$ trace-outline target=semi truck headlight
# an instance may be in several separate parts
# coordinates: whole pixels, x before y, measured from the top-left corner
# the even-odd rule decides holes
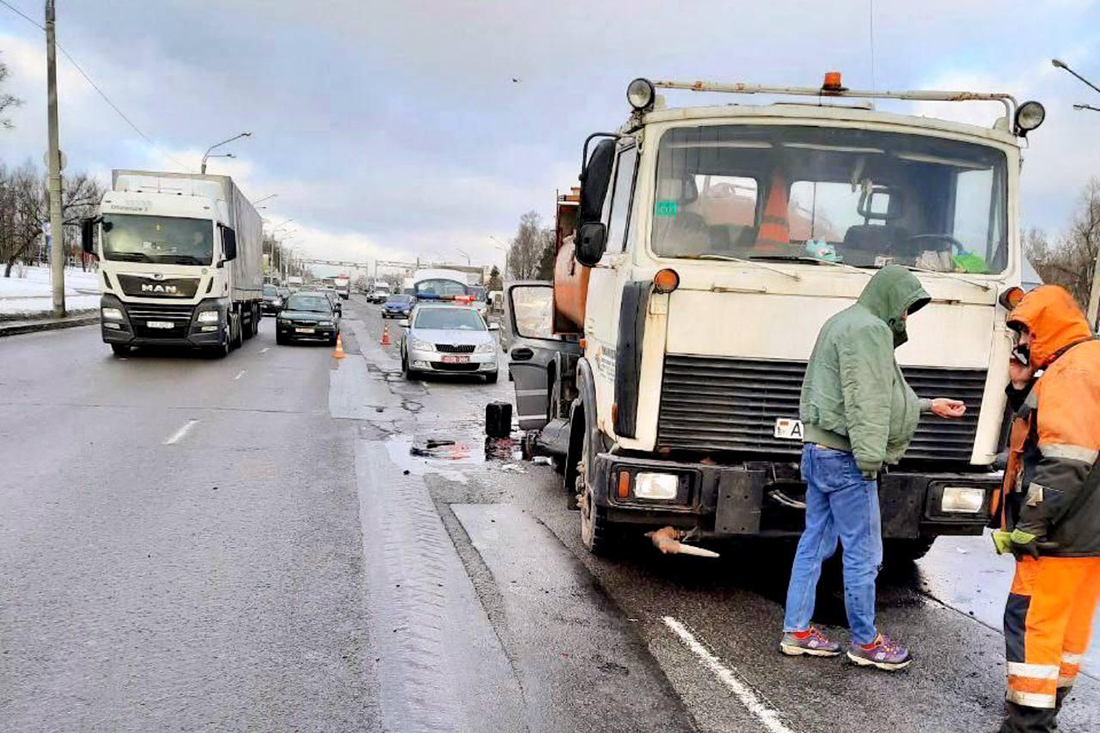
[[[108,320],[123,321],[123,315],[120,309],[112,307],[104,307],[101,311],[103,319]]]
[[[217,323],[220,319],[219,312],[215,310],[207,310],[199,313],[197,317],[197,323]]]
[[[635,497],[643,499],[668,500],[677,498],[679,486],[679,477],[671,474],[653,473],[639,473],[635,475],[634,486],[634,493]]]
[[[980,512],[984,504],[986,491],[982,488],[968,487],[952,487],[948,486],[943,489],[941,504],[941,510],[946,513],[960,513],[975,514]]]

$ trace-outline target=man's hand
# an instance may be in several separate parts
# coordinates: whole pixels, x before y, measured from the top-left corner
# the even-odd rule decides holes
[[[1057,549],[1058,543],[1039,541],[1038,535],[1018,527],[1011,532],[1003,530],[997,530],[992,533],[992,537],[997,554],[1012,553],[1018,560],[1026,555],[1036,558],[1040,558],[1040,550],[1050,550]]]
[[[1009,362],[1009,375],[1012,386],[1018,390],[1026,388],[1033,378],[1034,370],[1032,366],[1022,364],[1014,358],[1010,357]]]
[[[966,412],[966,405],[962,401],[946,398],[937,398],[932,400],[932,412],[940,417],[954,419],[961,418]]]

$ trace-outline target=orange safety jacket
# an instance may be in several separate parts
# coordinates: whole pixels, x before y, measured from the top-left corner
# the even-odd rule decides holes
[[[1056,286],[1043,286],[1029,293],[1009,316],[1008,323],[1024,325],[1032,335],[1031,364],[1036,372],[1041,370],[1015,415],[1009,438],[1009,455],[998,508],[1003,528],[1022,527],[1056,544],[1058,548],[1043,551],[1047,555],[1067,557],[1100,557],[1100,472],[1094,471],[1100,451],[1100,342],[1094,338],[1085,318],[1068,292]]]

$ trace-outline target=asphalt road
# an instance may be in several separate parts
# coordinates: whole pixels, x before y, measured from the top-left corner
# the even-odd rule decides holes
[[[509,445],[487,445],[481,432],[485,402],[510,398],[510,382],[487,385],[467,378],[409,383],[401,379],[394,348],[379,345],[382,326],[377,309],[354,297],[344,322],[345,360],[335,360],[325,346],[275,346],[271,319],[244,348],[219,361],[168,353],[114,358],[94,327],[0,339],[0,729],[16,731],[769,731],[986,731],[998,725],[1004,677],[1003,642],[996,627],[1010,565],[990,556],[983,538],[942,541],[927,559],[880,582],[880,625],[913,648],[917,659],[910,671],[895,675],[857,669],[839,660],[791,660],[776,653],[790,555],[769,545],[722,545],[720,560],[659,556],[641,540],[613,560],[594,559],[580,547],[577,514],[568,510],[559,477],[548,466],[517,461]],[[1062,717],[1063,731],[1100,731],[1100,664],[1094,654]],[[843,626],[842,601],[835,582],[820,593],[820,620]]]

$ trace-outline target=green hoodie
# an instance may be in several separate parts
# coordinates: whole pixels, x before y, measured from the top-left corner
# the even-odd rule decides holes
[[[894,358],[894,350],[908,340],[902,315],[914,312],[928,303],[931,298],[911,271],[897,265],[889,265],[879,270],[870,280],[856,303],[828,320],[821,329],[807,368],[800,399],[800,413],[806,441],[853,453],[861,471],[868,474],[877,473],[884,463],[896,464],[904,454],[915,432],[921,409],[920,401],[906,382]]]

